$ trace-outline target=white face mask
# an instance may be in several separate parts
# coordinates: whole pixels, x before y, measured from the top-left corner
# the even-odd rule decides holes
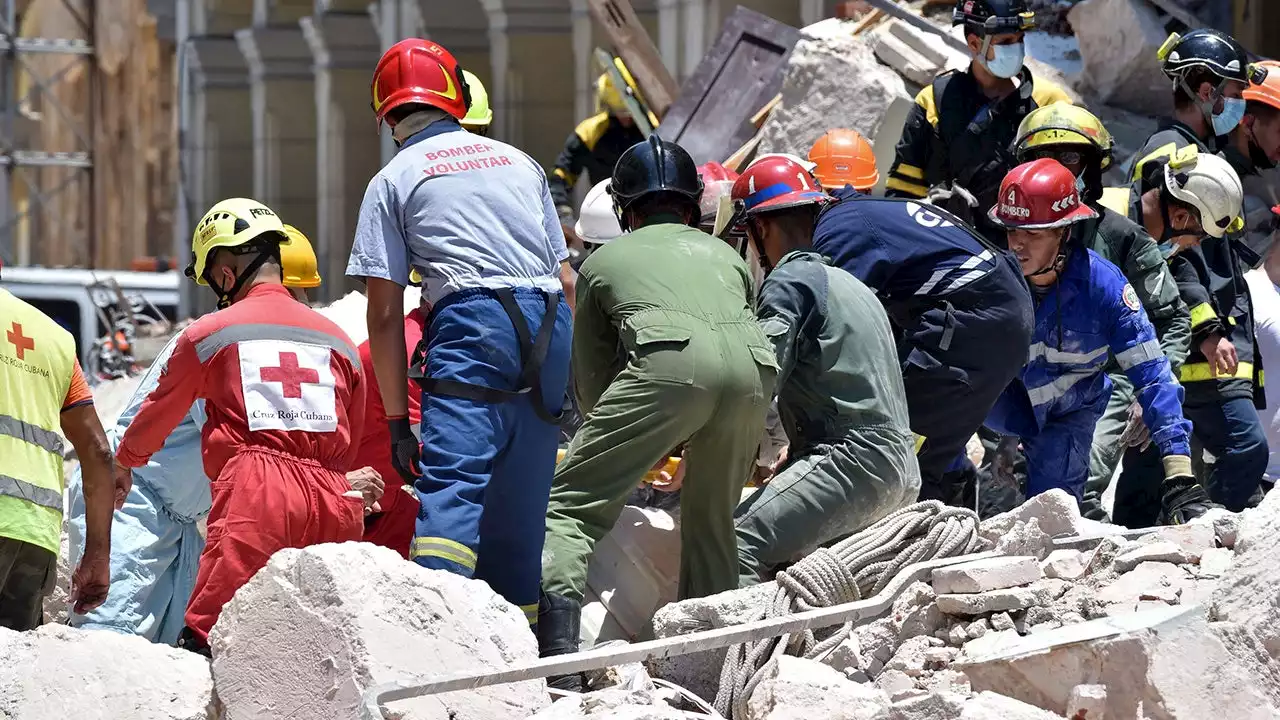
[[[1016,77],[1023,66],[1025,57],[1025,49],[1022,43],[991,46],[995,56],[989,60],[984,57],[979,58],[983,65],[996,77],[1007,79]]]

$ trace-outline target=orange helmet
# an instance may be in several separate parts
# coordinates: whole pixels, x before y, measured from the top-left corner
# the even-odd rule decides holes
[[[1250,68],[1250,83],[1241,96],[1247,101],[1254,101],[1263,103],[1280,109],[1280,62],[1269,60],[1257,63]]]
[[[869,142],[859,133],[850,129],[832,129],[816,141],[809,153],[808,159],[817,165],[813,173],[825,189],[834,190],[849,185],[860,191],[867,191],[874,187],[879,179],[874,152]]]
[[[459,120],[466,116],[470,103],[470,92],[461,67],[452,54],[435,42],[418,38],[409,38],[395,44],[383,54],[376,67],[372,82],[372,107],[379,122],[383,121],[387,113],[397,107],[408,104],[424,104],[443,110]]]

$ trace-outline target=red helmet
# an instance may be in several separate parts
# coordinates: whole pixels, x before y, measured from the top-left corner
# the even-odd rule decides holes
[[[1011,229],[1039,229],[1063,227],[1098,216],[1094,210],[1080,201],[1075,175],[1056,160],[1044,158],[1016,166],[1003,179],[996,204],[988,211],[989,218],[998,225]]]
[[[392,109],[407,104],[424,104],[440,109],[460,120],[465,116],[470,105],[470,93],[460,65],[451,53],[435,42],[418,38],[411,38],[398,42],[385,52],[377,64],[372,81],[372,107],[380,123]]]
[[[733,186],[732,195],[737,213],[741,217],[799,206],[813,204],[821,205],[830,201],[831,197],[821,190],[810,173],[798,163],[785,157],[773,156],[761,160],[748,167],[739,177]]]
[[[717,162],[712,161],[698,166],[697,171],[703,182],[703,190],[699,203],[703,221],[713,223],[719,207],[720,198],[724,196],[730,196],[734,182],[739,174]]]

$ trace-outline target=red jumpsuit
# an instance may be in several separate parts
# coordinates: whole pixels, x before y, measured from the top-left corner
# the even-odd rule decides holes
[[[212,481],[212,509],[208,519],[208,537],[184,620],[203,643],[231,595],[280,549],[328,542],[359,541],[363,531],[363,501],[343,494],[352,491],[345,477],[357,451],[353,429],[362,427],[366,392],[356,348],[337,325],[295,300],[282,285],[257,285],[230,307],[197,320],[182,335],[155,390],[147,398],[119,444],[116,460],[130,468],[143,466],[198,399],[204,399],[207,418],[202,431],[202,456],[205,473]]]
[[[402,484],[402,480],[392,464],[390,456],[390,435],[384,408],[374,370],[368,341],[359,345],[359,353],[367,388],[364,430],[352,469],[368,466],[379,472],[385,482],[385,491],[380,503],[382,512],[367,519],[363,540],[393,549],[409,560],[419,503],[416,491],[412,485]],[[405,317],[404,326],[407,349],[411,356],[422,336],[424,313],[418,308]],[[421,390],[411,379],[408,389],[408,410],[411,427],[419,427]]]

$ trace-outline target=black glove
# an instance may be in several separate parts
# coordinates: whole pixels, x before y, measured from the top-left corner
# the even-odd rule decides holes
[[[1184,524],[1205,514],[1208,510],[1219,506],[1211,501],[1201,485],[1192,476],[1181,475],[1165,478],[1162,489],[1162,505],[1158,522],[1163,525],[1175,525]]]
[[[408,417],[388,418],[388,423],[391,439],[391,458],[392,464],[405,483],[412,484],[421,474],[419,469],[420,449],[419,441],[412,431]]]

